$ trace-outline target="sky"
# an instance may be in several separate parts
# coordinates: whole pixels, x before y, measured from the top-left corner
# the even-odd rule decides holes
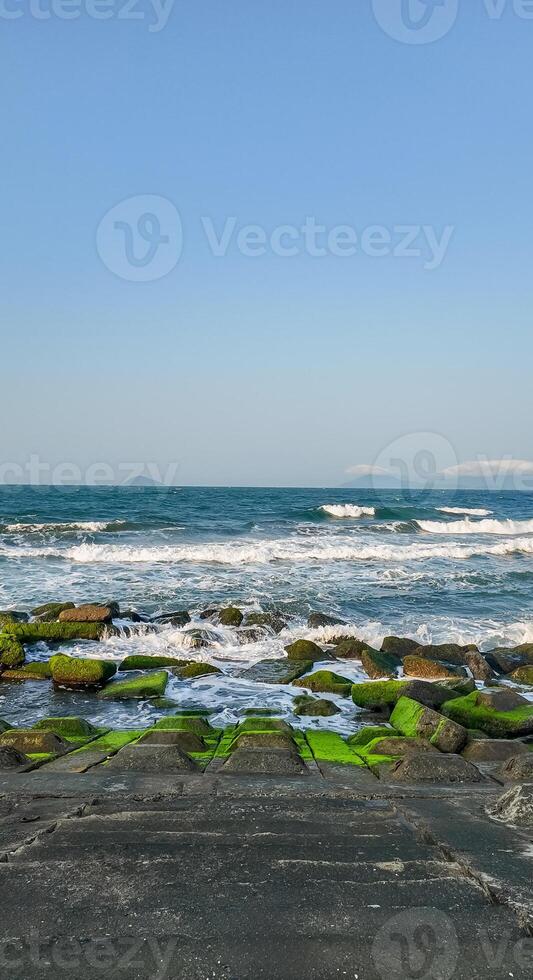
[[[0,0],[0,67],[2,86],[2,425],[0,429],[0,478],[26,481],[31,459],[43,482],[69,464],[84,483],[99,465],[117,483],[129,464],[168,481],[196,485],[342,485],[364,472],[390,471],[391,459],[424,466],[425,453],[438,472],[507,458],[523,469],[532,458],[532,283],[531,269],[533,141],[530,104],[533,4],[525,0],[447,0],[435,7],[420,0],[268,0]]]

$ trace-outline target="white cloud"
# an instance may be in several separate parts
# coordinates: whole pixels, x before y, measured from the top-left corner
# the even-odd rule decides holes
[[[446,477],[481,477],[494,476],[503,477],[515,475],[525,476],[533,475],[533,461],[508,458],[500,459],[480,459],[461,463],[442,470],[440,475]]]
[[[369,464],[360,464],[349,467],[345,472],[354,477],[375,476],[389,476],[393,475],[391,470],[386,469],[382,467]]]

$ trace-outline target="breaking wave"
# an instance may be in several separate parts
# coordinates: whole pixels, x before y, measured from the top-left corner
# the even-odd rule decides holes
[[[371,517],[375,516],[375,508],[346,504],[338,505],[323,505],[318,509],[331,516],[338,518],[352,518]]]
[[[436,510],[440,512],[455,515],[461,515],[481,517],[486,517],[491,515],[493,511],[487,509],[479,508],[444,507],[437,507]]]
[[[60,522],[41,523],[22,523],[0,524],[0,531],[4,533],[55,532],[65,532],[78,530],[95,533],[102,531],[115,529],[125,522],[119,521],[108,522],[96,521],[82,521],[78,522],[58,523]]]
[[[446,522],[438,521],[427,521],[419,520],[415,523],[424,531],[435,534],[457,535],[474,534],[513,535],[533,534],[533,520],[520,521],[487,519],[476,521],[467,520],[461,521]]]

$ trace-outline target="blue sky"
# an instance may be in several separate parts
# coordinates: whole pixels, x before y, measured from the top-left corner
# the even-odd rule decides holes
[[[349,479],[348,468],[383,461],[390,446],[423,432],[444,440],[442,467],[483,457],[532,458],[531,187],[533,138],[529,107],[533,22],[518,2],[462,0],[450,31],[431,44],[402,43],[378,24],[371,2],[200,0],[173,3],[163,25],[150,0],[137,0],[138,19],[128,19],[125,0],[102,0],[110,19],[94,19],[90,0],[70,0],[80,17],[64,21],[57,0],[2,0],[0,34],[2,85],[2,297],[3,413],[9,420],[0,433],[0,460],[22,465],[32,453],[51,465],[70,460],[82,468],[101,461],[115,468],[123,461],[176,462],[178,483],[339,485]],[[183,239],[180,257],[172,226],[169,235],[170,272],[141,282],[139,268],[158,276],[158,266],[132,266],[125,279],[115,266],[128,222],[137,235],[137,216],[163,208],[158,234],[166,235],[165,217],[178,211]],[[319,239],[327,254],[311,255],[299,230],[307,217],[327,230]],[[232,218],[236,229],[223,255],[214,255],[206,227],[218,236]],[[428,243],[447,229],[451,237],[438,263]],[[271,234],[295,247],[296,255],[277,254]],[[411,258],[396,254],[406,243],[406,227],[415,235]],[[341,243],[347,254],[335,254],[338,226],[351,230]],[[242,254],[250,224],[256,254]],[[141,262],[148,243],[140,238],[133,241]],[[107,212],[124,202],[117,223]],[[147,195],[164,203],[144,209]]]

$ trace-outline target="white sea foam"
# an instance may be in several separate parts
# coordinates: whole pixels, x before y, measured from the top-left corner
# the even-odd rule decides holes
[[[467,520],[447,522],[441,521],[424,521],[420,520],[416,522],[422,530],[435,534],[458,535],[473,534],[514,535],[533,534],[533,520],[522,521],[487,519],[476,521]]]
[[[480,509],[472,508],[450,507],[440,507],[435,509],[440,512],[450,514],[483,517],[489,516],[494,512],[490,510],[479,508]]]
[[[58,523],[54,522],[46,523],[14,523],[3,525],[3,529],[5,533],[42,532],[65,532],[73,530],[80,530],[88,532],[96,532],[103,531],[112,524],[117,526],[125,522],[121,521],[106,522],[100,521],[81,521],[77,522]]]
[[[323,505],[318,509],[331,516],[338,518],[352,518],[371,517],[375,516],[375,508],[348,504],[332,505]]]
[[[345,562],[378,561],[384,563],[440,559],[463,560],[478,555],[489,555],[503,557],[517,553],[533,555],[533,537],[512,537],[495,544],[479,542],[432,542],[428,540],[408,544],[369,542],[352,539],[297,538],[186,545],[165,545],[154,547],[141,547],[126,545],[84,543],[73,547],[61,548],[51,546],[38,548],[0,546],[0,555],[4,557],[23,558],[61,558],[76,563],[85,564],[98,563],[107,565],[201,563],[233,566],[244,565],[264,565],[275,561],[295,563],[341,561]]]

